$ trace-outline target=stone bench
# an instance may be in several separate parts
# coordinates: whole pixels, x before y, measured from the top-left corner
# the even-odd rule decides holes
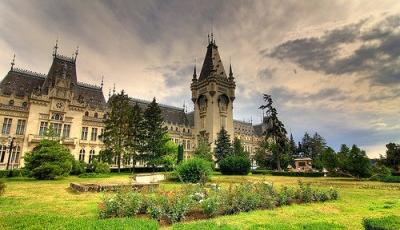
[[[157,183],[166,179],[165,175],[164,174],[156,173],[150,173],[146,174],[136,174],[131,177],[133,183],[144,183],[142,184],[151,183]]]

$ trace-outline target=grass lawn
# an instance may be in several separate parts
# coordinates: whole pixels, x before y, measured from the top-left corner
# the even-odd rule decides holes
[[[311,183],[314,188],[323,188],[336,187],[340,193],[340,200],[323,203],[293,205],[271,210],[256,211],[229,216],[223,216],[208,220],[173,225],[164,228],[171,229],[208,229],[317,229],[362,229],[362,218],[367,217],[377,217],[389,215],[400,215],[400,184],[396,184],[377,182],[360,182],[345,178],[302,178],[258,175],[250,176],[224,176],[218,175],[213,177],[213,182],[226,186],[232,183],[248,181],[266,181],[273,182],[275,186],[290,185],[296,185],[299,179],[307,183]],[[118,219],[98,220],[97,215],[97,204],[102,198],[102,193],[74,193],[68,189],[70,182],[87,183],[97,182],[104,183],[129,182],[129,174],[113,175],[108,178],[86,178],[70,177],[53,181],[41,181],[25,178],[11,178],[5,180],[7,188],[4,196],[0,197],[0,229],[159,229],[158,225],[155,221],[144,219]],[[178,183],[164,182],[159,189],[167,191],[182,186]]]

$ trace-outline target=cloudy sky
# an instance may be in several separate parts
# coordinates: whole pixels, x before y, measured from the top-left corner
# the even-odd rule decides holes
[[[16,67],[47,73],[51,63],[51,55],[55,40],[59,39],[59,53],[70,56],[79,44],[78,69],[78,79],[87,83],[100,84],[102,74],[105,79],[105,95],[115,82],[117,90],[125,89],[130,96],[149,100],[155,95],[160,102],[181,107],[184,102],[191,105],[189,87],[194,63],[200,69],[206,51],[207,33],[213,30],[223,63],[227,66],[231,60],[237,83],[237,98],[234,109],[235,119],[248,121],[252,118],[254,123],[260,123],[262,113],[258,109],[264,93],[272,94],[282,120],[298,141],[305,132],[318,132],[325,137],[329,145],[337,149],[341,143],[361,145],[372,158],[384,152],[384,145],[389,142],[400,142],[400,0],[369,1],[341,0],[271,1],[217,1],[191,0],[171,1],[167,0],[151,1],[92,1],[0,0],[0,75],[5,76],[9,69],[12,56],[16,53]]]

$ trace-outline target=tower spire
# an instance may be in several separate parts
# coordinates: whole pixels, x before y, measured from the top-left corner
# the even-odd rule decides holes
[[[79,50],[79,46],[77,46],[76,49],[75,54],[74,61],[76,61],[78,54]]]
[[[195,62],[193,76],[192,80],[197,80],[197,76],[196,67],[196,60]]]
[[[101,85],[101,89],[103,89],[104,83],[104,76],[102,75]]]
[[[114,82],[113,90],[113,94],[114,96],[116,91],[115,88],[115,84]]]
[[[58,45],[58,39],[57,37],[56,42],[54,47],[53,56],[54,57],[58,56],[57,55]]]
[[[11,64],[11,69],[12,71],[15,64],[15,55],[14,53],[13,58]]]
[[[234,79],[232,68],[231,62],[230,60],[229,73],[229,79],[232,80]]]
[[[109,88],[108,99],[112,98],[111,97],[111,88]]]

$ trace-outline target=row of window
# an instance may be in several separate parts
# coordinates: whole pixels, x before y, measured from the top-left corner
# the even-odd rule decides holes
[[[41,136],[47,135],[46,134],[49,127],[52,129],[54,133],[52,135],[56,136],[60,136],[64,138],[66,138],[70,137],[71,124],[64,124],[60,123],[50,122],[50,126],[49,126],[49,122],[43,121],[40,123],[39,134]]]
[[[11,128],[13,120],[12,118],[4,118],[3,123],[2,130],[2,134],[5,135],[9,135],[11,131]],[[18,119],[17,122],[16,132],[14,132],[18,135],[23,135],[25,131],[26,124],[26,120],[20,119]]]
[[[99,117],[97,112],[96,112],[93,114],[94,118],[98,118]],[[85,113],[85,116],[89,116],[89,112],[87,110]],[[103,117],[105,120],[107,118],[107,114],[104,114]]]
[[[101,137],[104,132],[104,128],[100,129],[100,135],[98,135],[98,128],[91,128],[91,132],[90,139],[92,141],[97,141],[98,136],[100,141],[101,140],[102,142],[102,138]],[[82,127],[81,138],[81,140],[87,140],[88,138],[89,131],[89,127]]]
[[[20,154],[21,150],[20,146],[17,146],[12,149],[12,151],[10,161],[10,163],[19,163]],[[8,161],[8,159],[5,159],[6,154],[9,149],[9,147],[5,145],[0,145],[0,163],[4,163]]]
[[[92,163],[95,155],[95,150],[91,149],[89,152],[89,157],[88,162],[89,164]],[[85,153],[86,153],[85,149],[81,149],[79,155],[79,161],[84,162],[85,162]]]
[[[188,132],[186,133],[190,133],[190,129],[187,129],[187,131],[184,127],[182,130],[183,133]],[[179,127],[175,127],[175,131],[178,132],[179,132]],[[174,131],[174,130],[173,126],[170,126],[170,131]]]
[[[190,140],[184,140],[182,141],[183,149],[186,150],[190,150],[191,146]],[[179,144],[179,139],[171,139],[177,144]]]

